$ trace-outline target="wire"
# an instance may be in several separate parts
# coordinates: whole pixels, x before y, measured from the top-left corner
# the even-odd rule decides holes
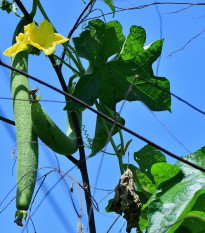
[[[1,116],[0,115],[0,120],[1,120],[8,123],[12,125],[15,125],[15,122],[9,119],[5,118]]]
[[[205,6],[205,3],[196,3],[180,2],[153,2],[153,3],[142,5],[136,7],[128,8],[119,8],[115,6],[116,9],[119,9],[114,11],[116,12],[119,12],[131,10],[139,10],[149,7],[156,5],[180,5],[197,6]],[[110,15],[114,13],[112,12],[110,12],[108,13],[94,17],[85,19],[85,21],[90,21],[88,20],[99,18],[106,15]]]
[[[133,95],[137,96],[137,97],[145,107],[152,115],[161,125],[169,134],[177,143],[178,141],[178,145],[179,143],[188,153],[192,154],[191,150],[182,143],[172,132],[173,131],[170,131],[168,127],[158,118],[156,114],[152,111],[142,102],[140,97],[133,91],[132,90]]]

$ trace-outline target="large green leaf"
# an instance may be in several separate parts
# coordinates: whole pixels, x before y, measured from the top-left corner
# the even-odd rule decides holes
[[[133,26],[130,28],[130,32],[126,40],[122,32],[122,27],[118,21],[114,21],[106,23],[98,19],[89,22],[87,29],[81,33],[79,37],[73,39],[77,53],[82,57],[89,61],[89,67],[83,76],[81,76],[75,87],[73,95],[91,105],[93,105],[97,97],[113,110],[116,103],[124,99],[135,75],[138,75],[144,79],[137,78],[133,87],[127,98],[128,101],[141,101],[148,106],[151,110],[156,111],[170,110],[171,101],[170,94],[159,89],[146,82],[151,82],[169,91],[169,82],[166,78],[160,77],[156,77],[153,75],[152,64],[160,56],[163,42],[163,40],[157,41],[148,46],[144,47],[146,36],[145,30],[141,27],[137,26]],[[75,108],[79,106],[77,103],[71,106]],[[65,108],[69,108],[70,102]]]
[[[142,149],[137,152],[134,153],[134,158],[135,160],[138,164],[141,171],[142,172],[146,174],[149,178],[151,180],[154,182],[154,179],[151,173],[151,168],[153,164],[161,162],[166,162],[166,158],[164,154],[158,149],[157,149],[152,146],[148,144],[149,145],[144,146]]]
[[[176,165],[181,171],[183,175],[182,179],[177,181],[176,176],[172,179],[175,183],[170,182],[170,180],[161,184],[156,191],[157,195],[155,200],[150,203],[148,207],[148,220],[149,220],[147,232],[149,233],[156,232],[163,232],[170,233],[175,232],[181,223],[173,224],[179,219],[186,216],[192,209],[199,211],[203,208],[204,203],[198,204],[198,209],[196,209],[196,204],[201,195],[204,195],[205,191],[205,174],[202,172],[180,161],[177,161]],[[192,154],[184,158],[200,166],[205,167],[205,147],[204,147]]]

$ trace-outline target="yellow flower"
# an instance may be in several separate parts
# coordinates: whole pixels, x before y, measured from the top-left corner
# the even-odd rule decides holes
[[[19,34],[16,38],[16,43],[11,47],[4,51],[3,54],[6,56],[14,56],[21,51],[27,50],[28,46],[27,47],[28,43],[28,39],[27,35],[23,34],[24,33],[19,33]]]
[[[13,56],[17,54],[19,52],[27,49],[29,44],[41,50],[47,55],[48,55],[52,54],[55,50],[57,44],[60,44],[68,41],[68,39],[57,33],[54,33],[54,29],[51,23],[45,19],[40,23],[39,28],[36,27],[35,22],[33,22],[24,27],[24,34],[22,33],[19,34],[16,39],[17,43],[13,45],[13,46],[7,49],[3,54],[7,56]]]
[[[57,44],[60,44],[68,41],[68,39],[67,39],[61,35],[56,33],[54,33],[54,29],[51,23],[45,19],[40,23],[39,28],[37,28],[34,22],[24,27],[24,31],[27,35],[28,33],[28,40],[31,45],[41,50],[47,55],[48,55],[52,54],[55,50]]]

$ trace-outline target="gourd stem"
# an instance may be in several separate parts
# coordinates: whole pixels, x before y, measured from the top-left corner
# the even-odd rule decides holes
[[[110,141],[113,148],[117,156],[119,164],[121,175],[124,173],[122,158],[122,155],[117,148],[117,146],[115,144],[114,139],[113,141],[112,136],[110,136]],[[110,135],[110,133],[106,120],[102,118],[99,119],[101,119],[103,124],[108,136]],[[96,100],[95,104],[98,110],[99,111],[100,111],[100,107],[97,101]]]
[[[33,0],[33,4],[32,9],[30,15],[32,19],[33,19],[36,13],[37,8],[37,4],[38,2],[37,1],[39,0]]]
[[[63,60],[58,56],[54,54],[50,55],[53,57],[54,57],[54,58],[59,60],[63,63],[69,68],[74,72],[72,73],[74,73],[78,75],[80,75],[80,73],[74,68]]]
[[[121,147],[121,151],[125,150],[124,149],[124,141],[122,133],[121,128],[117,127],[120,137]],[[109,113],[110,117],[114,118],[114,116],[108,107],[104,104],[103,104],[106,109]]]

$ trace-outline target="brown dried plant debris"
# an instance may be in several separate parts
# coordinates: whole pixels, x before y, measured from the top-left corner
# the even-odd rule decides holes
[[[121,177],[118,184],[115,189],[115,196],[109,208],[110,213],[111,212],[115,212],[121,215],[123,212],[124,214],[123,218],[124,217],[127,221],[127,226],[126,230],[128,233],[132,231],[130,230],[137,227],[142,207],[142,204],[138,196],[135,191],[135,185],[133,175],[130,169],[127,169],[126,171]]]

